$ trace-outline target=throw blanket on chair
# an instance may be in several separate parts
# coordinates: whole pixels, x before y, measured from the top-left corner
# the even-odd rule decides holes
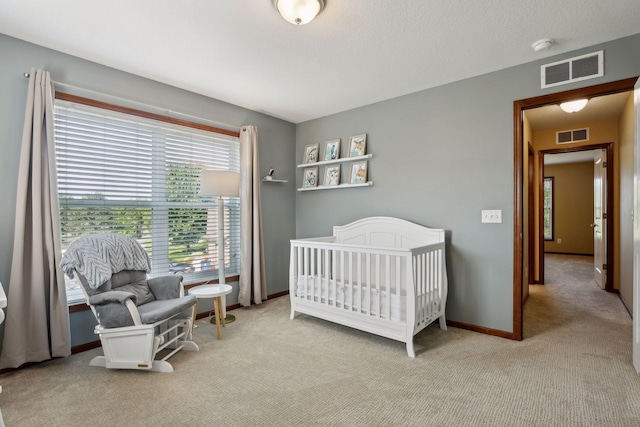
[[[136,270],[150,272],[150,262],[147,254],[143,247],[134,239],[126,235],[114,234],[97,234],[79,238],[73,242],[65,252],[62,258],[61,267],[65,274],[72,278],[74,269],[80,274],[85,277],[90,287],[94,290],[111,278],[112,274],[125,270]]]

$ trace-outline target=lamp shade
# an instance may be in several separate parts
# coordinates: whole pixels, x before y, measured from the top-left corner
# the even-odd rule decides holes
[[[303,25],[313,20],[320,12],[324,7],[324,0],[272,0],[274,5],[284,19],[293,24],[298,25]]]
[[[222,171],[216,171],[206,170],[202,172],[201,179],[201,195],[204,196],[229,197],[235,197],[239,196],[239,188],[240,174],[236,172]]]

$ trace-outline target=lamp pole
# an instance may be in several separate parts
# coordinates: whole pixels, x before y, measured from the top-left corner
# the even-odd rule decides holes
[[[226,284],[224,245],[224,200],[221,195],[218,197],[217,216],[217,230],[218,252],[218,262],[219,282],[220,286]],[[222,296],[222,316],[225,320],[225,323],[229,323],[235,321],[235,316],[226,313],[226,296]]]

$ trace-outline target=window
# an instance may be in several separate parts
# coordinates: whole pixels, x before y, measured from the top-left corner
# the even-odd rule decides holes
[[[543,183],[543,207],[544,229],[544,240],[554,240],[553,233],[553,193],[554,177],[545,177]]]
[[[63,252],[77,237],[102,232],[122,233],[133,236],[145,247],[151,259],[152,275],[182,274],[187,282],[218,278],[217,203],[216,198],[205,198],[199,195],[201,170],[208,169],[239,171],[239,147],[237,138],[204,130],[205,126],[192,127],[187,123],[176,124],[111,110],[108,104],[64,95],[56,100],[54,110],[54,129]],[[239,198],[225,198],[225,233],[224,244],[226,273],[233,276],[239,272]],[[70,305],[85,300],[77,284],[67,278],[67,292]]]

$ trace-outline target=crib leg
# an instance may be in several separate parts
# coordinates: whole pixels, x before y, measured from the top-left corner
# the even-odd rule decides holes
[[[290,314],[290,320],[294,320],[295,316],[295,311],[292,307]]]
[[[447,330],[446,320],[444,315],[445,314],[441,315],[439,319],[440,329],[443,330]]]
[[[407,352],[409,357],[414,358],[415,358],[415,353],[413,343],[413,337],[412,337],[407,341],[406,346]]]

